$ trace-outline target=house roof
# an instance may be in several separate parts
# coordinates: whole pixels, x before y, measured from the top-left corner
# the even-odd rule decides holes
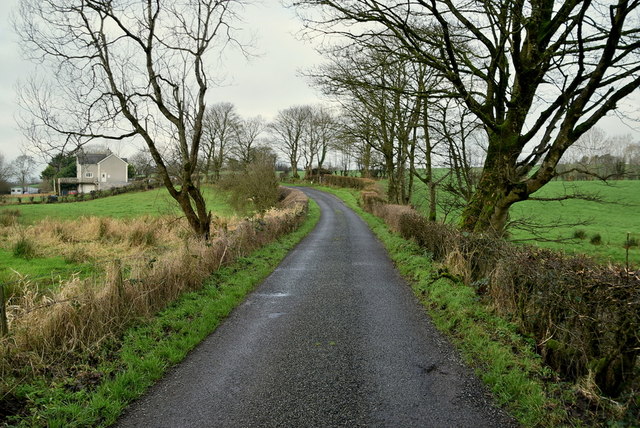
[[[84,165],[89,164],[96,164],[102,160],[109,156],[109,154],[94,154],[81,152],[77,154],[78,161],[79,163]]]
[[[81,152],[77,154],[78,161],[81,165],[96,164],[111,156],[113,156],[121,160],[127,164],[127,159],[118,157],[112,153],[94,154]]]

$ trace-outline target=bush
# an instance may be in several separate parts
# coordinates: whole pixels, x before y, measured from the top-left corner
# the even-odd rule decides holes
[[[29,260],[35,257],[36,253],[36,248],[33,242],[23,235],[19,239],[13,246],[13,255],[16,257],[23,258]]]
[[[590,243],[594,245],[601,245],[602,241],[602,238],[600,234],[598,233],[594,235],[593,235],[590,240]]]
[[[586,239],[587,236],[586,231],[585,231],[581,229],[578,229],[574,231],[573,238],[582,240]]]
[[[243,213],[248,213],[253,211],[262,212],[276,205],[279,199],[280,193],[278,189],[279,185],[274,166],[274,158],[268,154],[258,153],[255,160],[244,167],[242,171],[232,173],[223,177],[219,184],[222,188],[231,192],[229,200],[230,205],[237,211]]]
[[[333,175],[322,175],[320,182],[323,184],[336,186],[341,187],[345,187],[363,190],[373,185],[375,181],[370,179],[366,179],[354,177]]]

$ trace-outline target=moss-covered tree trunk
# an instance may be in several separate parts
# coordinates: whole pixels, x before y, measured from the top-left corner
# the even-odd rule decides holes
[[[529,195],[527,184],[519,174],[516,163],[521,149],[518,142],[518,135],[499,135],[494,133],[489,135],[489,149],[482,173],[476,190],[462,214],[462,226],[465,230],[475,232],[491,232],[497,234],[502,234],[507,224],[509,209],[514,203],[527,199]]]

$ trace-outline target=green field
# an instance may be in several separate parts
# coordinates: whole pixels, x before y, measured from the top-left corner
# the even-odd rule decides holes
[[[595,181],[567,182],[556,181],[550,183],[533,196],[548,198],[577,192],[596,195],[604,201],[603,203],[580,200],[555,201],[551,202],[525,201],[515,205],[512,209],[512,219],[527,218],[546,225],[557,225],[547,230],[539,229],[543,237],[553,240],[569,239],[569,242],[536,242],[536,245],[575,253],[585,253],[606,261],[625,262],[626,254],[625,246],[628,232],[633,240],[640,241],[640,180],[604,182]],[[630,263],[636,266],[640,265],[640,251],[637,245],[631,247],[629,251]],[[516,240],[531,239],[533,234],[515,229],[511,237]],[[596,234],[602,238],[600,244],[590,243]],[[586,225],[570,226],[565,224],[585,221]],[[584,238],[574,238],[577,232],[584,232]]]
[[[154,216],[179,214],[179,208],[177,204],[169,195],[166,189],[161,188],[148,191],[127,193],[93,200],[80,202],[45,204],[19,204],[0,207],[0,213],[6,209],[18,209],[21,213],[21,224],[32,224],[45,218],[68,219],[75,219],[82,216],[92,216],[122,218],[132,218],[147,215]],[[209,210],[221,217],[231,217],[236,213],[227,203],[226,195],[218,190],[207,186],[203,191]]]
[[[572,253],[584,253],[595,257],[604,262],[611,261],[625,264],[626,254],[625,244],[628,232],[635,241],[640,241],[640,181],[624,180],[605,183],[598,181],[581,181],[575,182],[553,181],[532,196],[547,198],[576,193],[596,195],[605,202],[595,202],[575,199],[571,200],[547,202],[537,201],[526,201],[516,204],[512,208],[510,217],[512,222],[523,220],[537,224],[531,232],[513,228],[509,230],[511,238],[515,241],[522,242]],[[416,188],[412,203],[425,212],[427,208],[427,195],[426,188],[416,181]],[[632,246],[629,251],[630,263],[635,266],[640,265],[640,249],[636,246]],[[457,223],[459,213],[450,213],[446,222]],[[601,238],[600,244],[592,244],[591,239],[598,234]],[[438,215],[441,221],[444,216],[443,210],[439,206]],[[579,235],[584,234],[584,239],[574,238],[577,231]],[[569,225],[585,221],[585,225]]]

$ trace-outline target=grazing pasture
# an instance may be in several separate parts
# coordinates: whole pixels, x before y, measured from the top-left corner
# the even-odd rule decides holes
[[[120,218],[133,218],[143,216],[175,215],[180,213],[179,207],[164,188],[160,188],[142,192],[131,192],[98,199],[79,202],[44,204],[22,204],[0,207],[0,217],[4,210],[20,210],[21,224],[32,224],[45,218],[68,219],[76,219],[82,216],[90,216]],[[204,187],[203,191],[209,210],[222,217],[231,217],[236,213],[227,202],[227,195],[219,190],[212,187]]]
[[[621,263],[626,263],[626,255],[627,233],[630,238],[629,258],[632,265],[640,266],[640,252],[637,243],[640,238],[640,180],[622,180],[605,183],[598,181],[565,182],[561,181],[551,182],[534,195],[534,197],[549,198],[576,193],[592,195],[603,201],[597,202],[574,199],[560,201],[544,202],[532,200],[519,203],[512,208],[512,220],[530,220],[552,226],[548,228],[534,228],[534,232],[513,229],[512,240],[528,240],[534,238],[536,233],[550,242],[535,242],[536,245],[572,253],[584,253],[595,257],[605,262],[610,261]],[[586,225],[574,225],[584,221]]]
[[[600,181],[553,181],[534,194],[533,198],[553,198],[578,194],[594,196],[602,202],[573,199],[553,201],[540,201],[532,200],[521,202],[513,206],[510,215],[512,226],[509,230],[509,236],[512,240],[571,253],[583,253],[594,257],[604,262],[626,263],[627,249],[627,233],[630,237],[629,256],[630,265],[640,266],[640,250],[637,244],[640,240],[640,180],[618,180],[605,183]],[[427,190],[420,182],[416,182],[416,188],[412,202],[418,209],[426,213],[427,207]],[[438,220],[456,224],[460,212],[446,213],[440,205],[438,211]],[[438,197],[441,202],[446,195],[439,193]],[[524,222],[525,228],[519,228]]]

